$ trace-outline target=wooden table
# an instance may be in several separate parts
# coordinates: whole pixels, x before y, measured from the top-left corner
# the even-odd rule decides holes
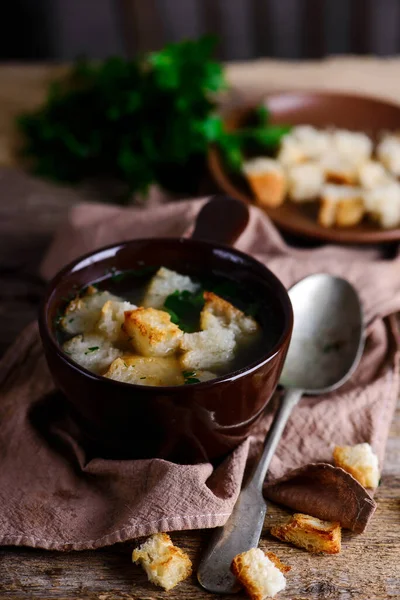
[[[292,566],[286,591],[278,597],[294,600],[306,599],[377,600],[400,598],[400,405],[391,429],[381,484],[376,495],[378,509],[367,532],[360,536],[344,532],[342,553],[337,556],[315,556],[275,541],[268,534],[269,527],[282,520],[286,514],[283,509],[270,505],[260,546],[277,552],[281,559]],[[213,598],[199,587],[194,576],[169,593],[163,592],[148,583],[141,569],[131,564],[130,556],[133,543],[126,543],[94,552],[60,553],[20,548],[1,548],[0,553],[0,598],[16,599],[35,598],[65,598],[111,600],[126,598],[145,600],[167,598],[187,600]],[[9,197],[0,199],[0,353],[4,350],[23,326],[34,318],[44,285],[37,276],[37,266],[55,229],[64,219],[67,211],[78,199],[66,190],[64,197],[55,201],[48,186],[37,181],[37,191],[28,202],[21,198],[20,190],[15,188]],[[8,143],[12,134],[11,119],[12,115],[41,101],[44,93],[44,85],[59,67],[19,67],[0,67],[0,144],[3,148],[0,161],[9,163]],[[173,540],[188,552],[196,564],[210,532],[173,533]],[[238,87],[249,78],[249,71],[239,64],[230,68],[230,78]],[[390,61],[382,65],[381,80],[385,72],[389,82],[396,64]],[[281,77],[278,65],[267,62],[264,66],[266,77],[274,70]],[[361,80],[360,70],[366,64],[365,72],[371,69],[371,63],[359,62],[356,77]],[[11,177],[12,173],[3,168],[0,177]],[[259,62],[256,66],[259,81],[262,66]],[[315,64],[309,67],[322,73],[321,67]],[[294,69],[292,65],[282,65],[285,70]]]

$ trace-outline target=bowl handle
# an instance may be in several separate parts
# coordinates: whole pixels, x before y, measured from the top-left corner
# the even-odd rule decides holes
[[[241,201],[225,195],[214,195],[202,208],[198,214],[193,232],[191,238],[229,245],[233,245],[237,239],[245,229],[249,220],[249,210],[246,204]]]

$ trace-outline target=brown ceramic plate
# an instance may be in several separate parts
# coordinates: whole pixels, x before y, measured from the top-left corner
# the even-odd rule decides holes
[[[400,106],[377,99],[360,96],[329,92],[287,92],[266,95],[273,123],[309,124],[320,128],[330,126],[363,131],[375,139],[381,131],[400,129]],[[400,241],[400,228],[384,230],[366,221],[357,226],[349,228],[325,228],[319,225],[316,218],[317,210],[315,203],[300,205],[286,201],[282,206],[272,209],[264,209],[272,221],[281,229],[302,236],[333,242],[364,244]],[[213,147],[209,152],[209,165],[212,175],[223,190],[232,196],[249,203],[254,203],[254,197],[244,178],[228,171],[217,148]],[[226,117],[226,123],[229,130],[234,130],[242,125],[249,117],[255,105],[236,109]]]

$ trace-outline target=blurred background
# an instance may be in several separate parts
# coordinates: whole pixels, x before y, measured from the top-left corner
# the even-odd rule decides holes
[[[220,35],[221,41],[218,58],[225,60],[244,60],[262,56],[289,59],[317,58],[334,54],[374,54],[382,57],[400,53],[400,0],[15,0],[3,8],[0,24],[0,60],[43,60],[64,61],[83,54],[91,58],[103,58],[115,54],[133,56],[139,52],[161,48],[165,43],[212,32]]]

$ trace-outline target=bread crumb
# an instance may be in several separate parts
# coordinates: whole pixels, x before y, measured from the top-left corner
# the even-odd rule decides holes
[[[165,533],[157,533],[148,538],[145,542],[133,551],[132,558],[133,563],[140,564],[145,571],[150,582],[167,590],[171,590],[179,583],[191,575],[192,571],[192,564],[187,554],[179,548],[174,545],[169,535]]]
[[[258,548],[253,548],[245,552],[235,556],[232,562],[231,568],[232,572],[245,589],[247,593],[252,600],[262,600],[273,597],[286,587],[286,580],[282,572],[291,569],[281,563],[277,557],[271,553],[268,555]]]
[[[375,488],[378,486],[380,477],[378,459],[369,443],[362,443],[352,446],[335,446],[333,453],[334,462],[336,466],[340,467],[352,475],[363,486],[367,488]]]
[[[296,513],[284,525],[271,528],[271,534],[282,541],[289,542],[298,547],[303,548],[312,553],[320,553],[335,554],[340,552],[341,548],[341,528],[339,523],[320,520],[312,516]]]

